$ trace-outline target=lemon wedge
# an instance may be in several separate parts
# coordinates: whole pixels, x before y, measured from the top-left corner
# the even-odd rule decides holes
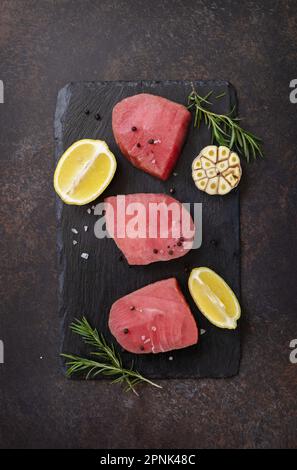
[[[188,284],[190,292],[198,308],[210,322],[220,328],[235,329],[237,326],[237,321],[240,317],[241,313],[241,309],[238,301],[234,293],[225,281],[217,274],[212,270],[206,267],[200,267],[192,270],[191,275],[190,273]]]
[[[99,140],[84,139],[76,142],[67,149],[60,159],[57,165],[54,176],[54,186],[55,190],[60,197],[66,204],[83,205],[88,203],[94,200],[104,191],[111,181],[115,173],[117,165],[115,157],[109,149],[107,144],[103,141]]]

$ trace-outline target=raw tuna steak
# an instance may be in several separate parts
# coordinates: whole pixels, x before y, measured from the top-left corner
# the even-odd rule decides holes
[[[138,354],[166,352],[171,350],[184,348],[197,343],[198,339],[198,330],[195,320],[175,278],[170,278],[149,285],[127,295],[116,301],[112,306],[109,318],[109,327],[112,333],[122,347],[128,351]]]
[[[130,265],[145,265],[159,261],[166,261],[184,256],[192,248],[195,230],[194,224],[190,214],[178,200],[163,194],[141,194],[121,195],[105,198],[105,215],[107,230],[125,256]]]
[[[134,166],[141,169],[150,174],[164,180],[168,178],[181,152],[191,118],[191,114],[184,106],[161,97],[149,94],[139,94],[124,99],[114,107],[112,115],[112,126],[115,139],[122,152]]]

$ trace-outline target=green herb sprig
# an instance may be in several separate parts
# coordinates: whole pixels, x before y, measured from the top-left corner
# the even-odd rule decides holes
[[[85,379],[93,378],[100,374],[110,377],[114,377],[112,383],[120,383],[126,385],[126,391],[132,391],[138,395],[134,387],[143,381],[157,388],[162,388],[161,386],[144,377],[138,372],[133,369],[133,363],[130,369],[123,368],[121,357],[117,354],[113,345],[108,345],[103,335],[98,333],[97,329],[93,329],[85,317],[81,320],[77,320],[70,325],[71,330],[82,338],[85,344],[96,348],[96,351],[90,353],[90,355],[98,359],[98,360],[67,354],[60,354],[67,359],[66,365],[67,367],[67,376],[69,377],[75,374],[85,374]]]
[[[203,120],[212,133],[212,142],[216,142],[221,145],[236,149],[239,153],[245,157],[249,163],[251,156],[255,159],[258,157],[263,157],[262,140],[250,132],[245,130],[239,125],[240,119],[234,115],[235,106],[228,115],[213,113],[209,108],[212,104],[209,99],[213,92],[212,91],[203,97],[198,94],[194,88],[188,97],[188,109],[194,109],[195,116],[194,119],[194,126],[199,128]],[[216,99],[220,98],[223,95],[218,95]]]

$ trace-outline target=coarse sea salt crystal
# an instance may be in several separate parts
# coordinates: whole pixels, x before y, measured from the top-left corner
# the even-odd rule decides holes
[[[145,344],[146,344],[152,340],[149,338],[145,340],[144,343]]]
[[[87,260],[89,258],[89,254],[87,253],[82,253],[81,255],[81,259],[82,258]]]
[[[206,333],[206,330],[205,329],[201,329],[200,332],[201,336],[202,335]]]
[[[156,327],[154,325],[153,327],[152,325],[151,330],[155,332],[156,331]]]
[[[168,360],[169,359],[171,362],[173,360],[173,356],[169,356]]]
[[[84,227],[84,231],[87,232],[88,228],[89,227],[85,225]]]
[[[78,232],[76,228],[71,228],[72,233],[77,234],[78,234]]]
[[[73,240],[72,244],[73,242],[73,245],[76,245],[78,242],[75,240]]]
[[[91,209],[89,207],[87,210],[88,215],[89,214],[91,214]]]
[[[146,337],[143,335],[142,337],[141,335],[141,340],[144,341]]]

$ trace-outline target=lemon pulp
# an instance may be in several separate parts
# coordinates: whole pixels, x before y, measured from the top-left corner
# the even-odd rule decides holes
[[[110,151],[106,143],[102,141],[97,140],[84,139],[73,144],[63,155],[58,163],[55,173],[54,180],[55,189],[58,194],[65,203],[81,205],[92,201],[98,197],[106,188],[112,179],[116,169],[116,161],[114,156]]]
[[[189,278],[189,290],[195,302],[199,309],[208,319],[212,323],[221,328],[235,329],[237,325],[237,321],[241,313],[240,305],[234,293],[225,281],[217,274],[209,268],[201,267],[202,268],[197,268],[192,271]]]

